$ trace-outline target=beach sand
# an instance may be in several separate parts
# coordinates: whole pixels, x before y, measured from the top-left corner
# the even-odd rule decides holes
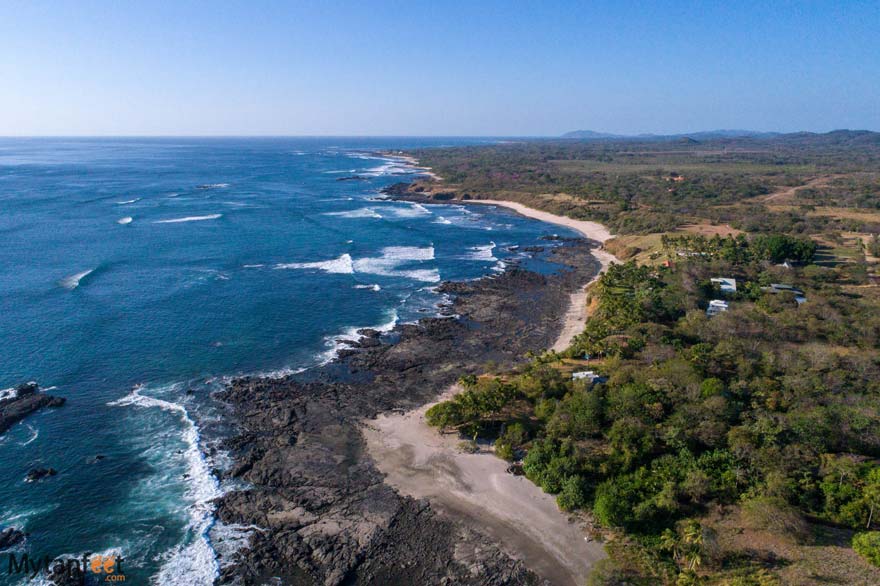
[[[487,446],[481,446],[481,451],[473,454],[460,452],[458,434],[442,434],[425,423],[424,414],[435,402],[402,414],[385,414],[364,424],[363,431],[370,454],[390,485],[403,494],[429,500],[436,509],[463,520],[492,538],[511,556],[522,560],[531,569],[554,585],[583,585],[594,562],[606,556],[603,545],[589,539],[583,526],[576,518],[559,510],[552,495],[548,495],[526,478],[507,473],[507,462],[494,456]],[[482,200],[478,203],[492,204],[510,208],[523,215],[575,229],[588,238],[603,242],[612,236],[601,224],[561,217],[511,202]],[[573,294],[562,332],[553,348],[560,351],[568,346],[574,336],[582,330],[587,316],[586,293],[584,289]],[[615,257],[597,249],[594,254],[605,269]],[[447,400],[461,389],[453,385],[437,401]]]
[[[612,262],[619,262],[615,256],[602,249],[597,249],[591,252],[595,258],[600,262],[602,267],[599,274],[582,289],[572,294],[570,306],[564,318],[564,324],[562,332],[556,342],[552,347],[553,351],[561,352],[570,346],[573,339],[576,335],[583,331],[586,323],[587,313],[586,301],[587,295],[587,289]],[[511,209],[524,216],[546,222],[564,226],[580,232],[584,237],[603,243],[613,237],[609,230],[604,226],[596,222],[574,219],[530,208],[517,202],[494,200],[471,200],[466,203],[491,204]]]

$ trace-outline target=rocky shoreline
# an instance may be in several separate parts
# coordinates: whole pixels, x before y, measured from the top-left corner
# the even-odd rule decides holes
[[[15,387],[13,396],[0,400],[0,434],[4,433],[11,427],[29,415],[45,407],[59,407],[64,405],[66,399],[59,397],[55,397],[39,391],[38,383],[30,382]]]
[[[566,241],[546,254],[548,260],[567,267],[553,275],[542,275],[514,267],[501,274],[475,281],[443,283],[439,289],[454,298],[446,312],[454,317],[424,318],[417,324],[398,325],[390,334],[363,330],[364,338],[334,362],[313,372],[281,379],[247,377],[235,380],[217,397],[233,407],[240,434],[226,442],[235,462],[227,475],[247,483],[251,488],[226,494],[217,504],[217,517],[223,523],[260,527],[252,533],[250,547],[239,551],[233,563],[225,559],[219,583],[263,584],[276,577],[286,584],[541,584],[541,579],[486,538],[452,518],[438,514],[424,501],[402,496],[389,486],[367,453],[359,426],[380,413],[416,407],[433,399],[461,375],[483,371],[488,361],[505,368],[523,359],[525,352],[548,348],[558,336],[571,294],[594,276],[600,266],[588,252],[596,245],[584,239]]]

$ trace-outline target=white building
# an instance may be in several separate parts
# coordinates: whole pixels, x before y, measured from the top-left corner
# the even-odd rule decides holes
[[[736,280],[731,278],[718,277],[720,278],[712,278],[711,281],[712,283],[717,285],[722,293],[736,293],[737,289]]]
[[[726,311],[729,309],[727,301],[716,299],[710,301],[709,305],[706,311],[707,316],[713,316]]]

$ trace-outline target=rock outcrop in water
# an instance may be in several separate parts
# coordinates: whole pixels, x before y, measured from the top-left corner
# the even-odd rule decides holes
[[[6,550],[19,544],[25,539],[26,535],[25,533],[17,529],[9,527],[0,531],[0,551]]]
[[[547,348],[558,335],[571,291],[587,282],[598,269],[585,240],[567,242],[553,251],[550,258],[571,268],[550,277],[517,269],[477,281],[441,284],[440,291],[455,296],[450,311],[458,317],[422,319],[418,324],[399,325],[389,334],[369,331],[337,360],[316,372],[280,379],[243,378],[233,381],[219,397],[233,406],[239,420],[240,435],[227,442],[236,462],[229,474],[248,483],[252,488],[227,494],[218,502],[217,515],[222,522],[257,526],[249,546],[221,571],[220,583],[265,584],[278,577],[285,584],[303,585],[372,584],[541,584],[540,579],[490,540],[462,524],[436,512],[425,502],[401,496],[385,482],[366,452],[359,426],[382,411],[415,407],[433,398],[463,374],[479,372],[489,360],[506,367],[520,360],[526,351]]]
[[[32,413],[44,407],[59,407],[65,404],[65,399],[48,395],[39,391],[39,386],[34,381],[17,386],[12,397],[0,400],[0,434],[4,433],[13,425]]]
[[[36,482],[49,477],[57,475],[57,471],[53,468],[48,468],[40,467],[29,470],[25,478],[25,482]]]

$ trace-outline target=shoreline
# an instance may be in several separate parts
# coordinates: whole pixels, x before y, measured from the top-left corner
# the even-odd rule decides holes
[[[570,346],[572,341],[586,326],[587,312],[586,304],[588,289],[608,267],[613,262],[620,262],[618,258],[602,248],[595,248],[589,253],[598,260],[601,266],[600,271],[583,287],[578,291],[571,294],[570,306],[563,319],[563,328],[558,338],[551,349],[556,352],[561,352]],[[604,225],[591,221],[574,219],[531,208],[521,203],[503,200],[463,200],[467,204],[474,203],[500,206],[514,211],[526,217],[570,228],[581,233],[587,239],[594,240],[603,244],[608,240],[614,237]]]
[[[525,478],[507,473],[507,462],[499,458],[485,445],[476,453],[464,453],[457,448],[461,438],[454,434],[444,434],[426,424],[424,414],[432,406],[450,398],[461,390],[454,383],[436,400],[404,413],[384,413],[362,425],[362,431],[370,454],[387,482],[400,492],[414,498],[425,499],[450,516],[461,519],[492,537],[512,557],[522,559],[529,568],[554,584],[583,585],[595,562],[605,557],[604,547],[588,538],[583,526],[571,516],[559,510],[553,497]],[[587,289],[616,258],[604,250],[594,249],[590,252],[599,262],[602,268],[589,282],[571,295],[568,309],[563,317],[563,327],[551,349],[559,352],[568,347],[574,337],[583,330],[588,314],[586,303]],[[571,219],[530,208],[515,202],[492,200],[469,200],[465,202],[503,206],[528,217],[574,229],[589,239],[604,243],[612,234],[599,223]]]
[[[556,340],[573,291],[578,290],[600,270],[587,241],[576,238],[544,252],[550,262],[569,268],[545,275],[512,266],[504,272],[473,281],[443,282],[438,289],[451,297],[447,317],[424,318],[413,324],[399,324],[389,333],[361,329],[362,338],[340,352],[336,360],[316,370],[280,379],[249,377],[234,380],[216,397],[235,414],[238,433],[223,444],[235,462],[225,477],[243,482],[248,488],[226,494],[218,500],[216,519],[226,525],[257,526],[248,547],[235,555],[235,561],[221,569],[220,584],[240,580],[259,583],[275,576],[291,584],[337,584],[357,578],[358,583],[449,583],[488,586],[536,584],[536,572],[551,575],[558,563],[544,555],[543,538],[530,537],[516,527],[516,518],[494,525],[496,532],[479,531],[461,515],[448,516],[424,499],[414,499],[394,489],[371,456],[363,435],[365,422],[384,413],[404,412],[434,402],[461,374],[481,372],[488,361],[509,369],[522,361],[524,353],[549,347]],[[504,546],[510,540],[538,553],[527,562]],[[555,505],[549,496],[536,510],[551,513]],[[583,541],[580,533],[570,533],[572,542]],[[497,458],[494,465],[507,466]]]

